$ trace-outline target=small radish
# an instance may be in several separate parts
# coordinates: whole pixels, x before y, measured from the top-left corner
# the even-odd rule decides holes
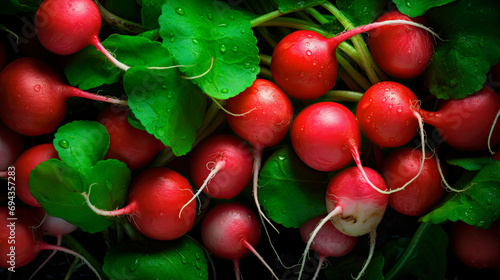
[[[194,199],[202,192],[214,198],[225,199],[231,199],[237,195],[250,183],[252,178],[253,158],[251,147],[247,143],[235,136],[228,134],[215,134],[203,140],[192,152],[190,158],[190,174],[194,184],[199,190],[189,202]]]
[[[398,212],[410,216],[419,216],[424,214],[442,200],[446,192],[441,183],[441,178],[436,159],[430,153],[426,153],[426,158],[424,166],[419,177],[411,183],[402,191],[390,194],[389,199],[389,205]],[[384,161],[382,169],[382,174],[386,182],[389,189],[398,189],[419,172],[422,159],[422,152],[411,147],[404,147],[391,152]]]
[[[263,149],[267,147],[271,147],[281,142],[287,134],[293,118],[293,109],[292,104],[289,98],[277,85],[270,81],[263,79],[256,79],[252,85],[236,96],[231,98],[226,101],[226,109],[233,114],[227,114],[228,124],[233,131],[252,146],[254,159],[253,168],[253,193],[255,202],[260,216],[265,218],[258,201],[257,191],[258,187],[258,176],[261,164]]]
[[[376,237],[376,229],[383,217],[388,204],[389,195],[376,191],[366,181],[371,181],[378,188],[382,191],[387,190],[387,186],[381,175],[371,168],[363,167],[364,170],[369,180],[366,180],[364,176],[357,167],[348,167],[333,176],[327,187],[326,196],[326,206],[328,214],[316,227],[309,239],[305,250],[301,268],[298,279],[300,279],[305,261],[305,257],[315,237],[324,224],[330,221],[341,232],[350,236],[361,236],[366,234],[370,234],[370,250],[369,255],[362,269],[356,279],[359,279],[363,274],[371,260],[374,252]]]
[[[93,45],[97,50],[101,52],[115,65],[125,71],[131,67],[120,62],[102,46],[98,36],[101,28],[101,14],[97,5],[91,0],[44,0],[40,5],[35,16],[35,28],[37,36],[44,47],[53,53],[61,55],[68,55],[73,54],[81,50],[88,45]]]
[[[46,63],[41,60],[34,58],[24,57],[11,62],[0,74],[0,119],[9,127],[13,130],[23,135],[34,136],[49,133],[56,129],[65,117],[67,109],[66,100],[71,97],[80,97],[98,101],[113,103],[119,105],[127,105],[126,101],[90,93],[78,89],[65,84],[63,82],[62,76],[54,69]]]
[[[500,109],[500,96],[490,87],[485,85],[479,91],[462,99],[451,99],[440,102],[437,112],[431,112],[420,109],[420,113],[425,123],[432,125],[437,129],[442,138],[447,144],[456,149],[466,151],[478,151],[485,150],[492,146],[494,146],[500,142],[500,122],[496,122],[496,125],[492,128]]]
[[[260,240],[260,229],[259,222],[255,214],[247,207],[238,202],[226,203],[218,204],[208,211],[201,224],[201,234],[202,240],[207,250],[217,257],[232,260],[236,275],[236,279],[240,280],[239,260],[251,252],[267,267],[272,274],[274,278],[279,279],[265,262],[255,249]]]
[[[272,55],[271,68],[272,75],[277,84],[290,96],[296,99],[305,100],[314,100],[320,97],[333,88],[336,82],[338,68],[338,64],[336,56],[336,50],[340,43],[355,35],[388,25],[412,25],[427,30],[428,28],[416,22],[405,20],[387,20],[389,21],[377,22],[366,25],[357,27],[331,38],[326,38],[316,32],[307,30],[299,30],[291,33],[283,38],[275,47]]]
[[[152,161],[155,157],[165,146],[164,144],[153,135],[145,131],[135,128],[128,122],[129,110],[127,109],[110,104],[102,110],[96,120],[105,126],[110,137],[110,142],[106,158],[110,158],[117,159],[127,164],[127,167],[132,170],[137,170],[143,168]]]
[[[42,230],[38,226],[43,217],[38,212],[28,208],[20,207],[16,207],[14,217],[7,207],[0,207],[0,267],[7,269],[14,272],[17,268],[25,266],[35,259],[41,250],[52,250],[61,251],[77,257],[87,264],[100,280],[101,277],[92,265],[81,255],[74,251],[64,247],[47,243],[42,240]]]
[[[39,144],[24,151],[14,163],[15,181],[15,189],[17,197],[26,204],[35,207],[41,207],[37,200],[33,197],[29,190],[29,180],[31,171],[39,164],[44,161],[54,158],[58,158],[58,154],[52,143],[47,143],[45,144]],[[0,177],[3,177],[3,173]]]
[[[494,269],[500,272],[500,221],[496,220],[489,229],[477,228],[462,221],[458,221],[452,224],[451,229],[450,238],[451,248],[459,260],[468,266],[477,269]]]
[[[313,240],[310,248],[318,253],[319,259],[318,267],[312,279],[316,279],[319,273],[321,267],[327,256],[328,257],[340,257],[349,253],[355,246],[358,238],[355,236],[351,236],[344,234],[335,228],[335,227],[332,223],[326,222],[317,233]],[[311,219],[300,227],[300,234],[303,241],[307,243],[311,234],[319,222],[326,217],[326,214]]]
[[[89,193],[82,193],[91,209],[97,214],[105,216],[110,216],[129,215],[129,219],[134,228],[149,238],[159,240],[171,240],[179,238],[188,232],[193,227],[196,213],[196,204],[193,200],[183,212],[181,217],[179,217],[179,211],[193,196],[193,192],[188,180],[175,171],[165,167],[156,167],[143,170],[132,180],[128,196],[128,205],[123,208],[109,211],[98,209],[91,204],[91,191],[89,188]]]
[[[367,44],[374,59],[377,64],[384,72],[393,77],[401,79],[409,79],[417,77],[423,73],[431,59],[434,52],[434,39],[428,32],[423,29],[409,25],[398,25],[396,26],[384,26],[370,31],[368,37]],[[376,20],[376,22],[381,22],[389,20],[404,20],[416,22],[425,25],[427,24],[427,19],[423,16],[411,18],[403,14],[397,10],[393,10],[385,13]]]
[[[0,121],[0,170],[7,170],[8,167],[14,163],[14,162],[20,155],[24,150],[24,137],[21,135],[13,131]]]

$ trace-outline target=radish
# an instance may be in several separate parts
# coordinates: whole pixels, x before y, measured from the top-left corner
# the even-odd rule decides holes
[[[40,5],[35,16],[35,28],[37,36],[44,47],[53,53],[61,55],[68,55],[73,54],[81,50],[88,45],[93,45],[96,49],[102,53],[116,66],[125,71],[131,67],[120,62],[103,47],[98,37],[101,27],[101,14],[97,5],[91,0],[44,0]]]
[[[101,278],[95,268],[81,255],[74,251],[64,247],[47,243],[42,240],[42,230],[38,226],[42,217],[35,211],[31,209],[22,207],[16,207],[13,216],[7,207],[0,207],[0,266],[13,272],[18,268],[27,265],[37,257],[40,251],[45,250],[53,250],[65,252],[77,257],[87,264],[100,280]]]
[[[416,22],[405,20],[387,20],[389,21],[377,22],[357,27],[331,38],[326,38],[317,32],[306,30],[300,30],[293,32],[286,36],[278,43],[274,49],[271,62],[271,67],[272,77],[281,88],[291,97],[302,100],[314,100],[320,97],[333,88],[336,82],[338,68],[338,64],[336,56],[336,50],[340,43],[355,35],[388,25],[399,25],[401,24],[415,26],[429,31],[433,34],[428,28]]]
[[[355,236],[351,236],[344,234],[335,228],[335,226],[331,223],[326,222],[317,233],[312,242],[310,248],[318,253],[319,257],[319,262],[318,267],[312,279],[316,279],[319,273],[321,267],[327,256],[328,257],[340,257],[349,253],[355,246],[358,238]],[[303,241],[307,244],[310,236],[316,226],[322,219],[326,217],[326,214],[311,219],[300,227],[300,234]]]
[[[446,192],[441,183],[441,177],[439,173],[438,164],[436,160],[430,153],[425,153],[426,160],[420,176],[407,186],[404,191],[393,193],[389,195],[389,205],[398,212],[410,216],[419,216],[424,214],[441,201]],[[404,147],[391,152],[384,161],[382,174],[389,189],[398,189],[411,178],[419,172],[423,156],[421,151],[410,147]]]
[[[127,167],[132,170],[137,170],[143,168],[152,161],[155,157],[165,146],[162,142],[153,135],[145,131],[135,128],[128,122],[129,110],[110,104],[102,110],[96,120],[105,126],[110,137],[110,142],[106,158],[110,158],[117,159],[127,164]]]
[[[14,163],[14,162],[20,155],[24,150],[24,137],[21,135],[13,131],[0,121],[0,170],[7,170],[8,167]],[[0,176],[1,177],[7,177],[5,176]]]
[[[252,85],[236,96],[231,98],[226,101],[226,109],[232,113],[227,115],[227,120],[230,127],[238,136],[250,143],[253,149],[253,193],[255,202],[260,216],[265,218],[258,201],[257,188],[258,190],[258,175],[261,165],[263,148],[271,147],[281,142],[287,134],[293,118],[293,108],[289,97],[273,82],[263,79],[256,79]]]
[[[133,178],[128,195],[128,205],[123,208],[109,211],[98,209],[91,203],[90,188],[88,193],[82,193],[91,209],[97,214],[105,216],[110,216],[129,215],[129,219],[134,227],[136,229],[147,237],[158,240],[171,240],[179,238],[189,231],[193,228],[196,212],[196,202],[191,202],[183,212],[181,217],[179,217],[179,212],[182,206],[186,204],[193,196],[193,191],[187,179],[175,171],[165,167],[157,167],[147,169],[141,172]]]
[[[350,236],[361,236],[366,234],[370,234],[370,246],[369,255],[362,269],[356,279],[360,279],[370,262],[374,252],[376,237],[376,229],[383,217],[388,204],[389,195],[377,191],[367,182],[372,182],[379,190],[383,191],[387,190],[387,186],[381,175],[371,168],[363,167],[368,180],[357,167],[348,167],[334,175],[327,186],[326,197],[326,206],[328,214],[316,227],[312,233],[308,241],[304,252],[302,264],[298,279],[301,279],[302,272],[305,262],[305,257],[315,237],[324,224],[331,221],[335,227],[341,232]]]
[[[194,184],[199,190],[195,195],[188,203],[197,197],[202,192],[214,198],[225,199],[231,199],[240,193],[250,182],[252,178],[253,158],[251,148],[248,144],[237,137],[229,134],[215,134],[203,140],[192,152],[190,158],[190,174]]]
[[[41,207],[37,200],[32,196],[29,190],[29,184],[30,174],[33,169],[40,163],[44,161],[48,160],[52,158],[58,158],[58,154],[54,147],[52,143],[48,143],[44,144],[39,144],[28,149],[21,154],[14,164],[15,178],[15,189],[17,197],[22,201],[28,205],[35,207]]]
[[[403,79],[409,79],[417,77],[423,73],[431,59],[434,52],[434,41],[431,35],[423,29],[409,25],[398,25],[396,26],[384,26],[370,31],[368,37],[367,44],[374,59],[378,66],[386,73],[396,78]],[[426,26],[428,20],[423,16],[411,18],[403,14],[397,10],[393,10],[385,13],[376,20],[376,22],[383,22],[389,20],[401,20],[412,21]]]
[[[217,257],[232,260],[236,275],[236,279],[240,280],[239,260],[251,252],[267,267],[272,274],[274,278],[279,279],[258,253],[255,249],[260,240],[260,230],[259,223],[255,214],[247,207],[238,202],[222,203],[215,206],[208,211],[201,224],[201,234],[202,240],[207,250]]]
[[[458,221],[452,224],[451,229],[450,238],[451,248],[459,260],[466,265],[476,269],[494,269],[500,272],[500,221],[496,220],[489,229],[477,228],[462,221]]]
[[[94,94],[83,91],[65,84],[63,82],[62,76],[54,69],[49,65],[41,60],[34,58],[24,57],[11,62],[0,74],[0,119],[9,127],[13,130],[23,135],[35,136],[49,133],[56,129],[65,117],[67,109],[66,100],[71,97],[80,97],[98,101],[113,103],[119,105],[127,105],[126,101]]]

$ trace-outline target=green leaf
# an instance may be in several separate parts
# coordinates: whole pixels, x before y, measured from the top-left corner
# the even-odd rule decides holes
[[[357,255],[349,254],[339,258],[335,258],[331,265],[326,268],[324,272],[327,279],[353,279],[353,276],[357,276],[363,265],[366,260],[363,256],[358,254]],[[382,273],[382,269],[385,262],[384,257],[379,251],[375,251],[373,257],[364,274],[360,279],[379,280],[384,280]]]
[[[49,215],[61,218],[79,227],[84,231],[91,233],[99,232],[104,230],[112,224],[112,220],[106,217],[97,215],[90,209],[81,193],[88,192],[90,185],[92,185],[92,191],[90,197],[92,204],[101,209],[108,210],[116,209],[124,203],[127,193],[127,189],[130,179],[130,172],[125,163],[113,160],[100,161],[90,169],[90,174],[87,178],[80,172],[61,161],[56,159],[52,159],[43,162],[34,168],[30,176],[29,184],[31,193],[37,200]]]
[[[436,224],[448,221],[456,222],[457,220],[461,220],[471,225],[481,228],[489,228],[494,221],[500,218],[500,161],[493,160],[478,171],[471,180],[461,180],[461,185],[460,190],[470,186],[466,191],[455,193],[450,198],[443,202],[440,206],[421,218],[422,222],[431,222]]]
[[[36,12],[40,3],[40,1],[36,0],[25,0],[21,1],[17,0],[2,0],[4,1],[0,1],[0,14],[14,15],[15,14],[22,12]]]
[[[106,128],[98,122],[94,121],[75,121],[59,127],[54,137],[53,144],[58,153],[59,158],[67,165],[79,171],[84,173],[86,172],[99,161],[103,159],[105,156],[109,147],[110,138]]]
[[[190,151],[196,137],[196,130],[202,125],[206,107],[206,99],[201,90],[189,81],[179,78],[177,69],[155,70],[149,70],[142,67],[135,67],[128,70],[123,79],[124,88],[128,98],[128,103],[134,115],[146,129],[146,131],[154,135],[159,139],[167,146],[171,148],[176,156],[184,155]]]
[[[428,17],[433,27],[445,41],[439,41],[432,59],[424,75],[424,80],[431,93],[441,99],[460,99],[476,92],[482,88],[487,79],[487,74],[491,66],[497,63],[500,59],[500,16],[500,2],[486,0],[470,1],[462,0],[428,10]]]
[[[208,279],[208,270],[207,259],[203,249],[187,235],[179,239],[165,242],[155,241],[150,241],[144,244],[129,242],[117,244],[108,250],[104,259],[104,263],[103,270],[111,280],[135,279],[133,280],[167,279],[186,280],[199,279],[201,280]]]
[[[451,2],[457,1],[455,0],[393,0],[397,7],[400,12],[407,15],[412,18],[423,15],[428,10],[432,8],[441,6]]]
[[[479,157],[457,158],[452,158],[445,160],[448,164],[461,167],[466,170],[471,171],[478,171],[481,169],[486,165],[491,162],[495,160],[490,157],[491,156],[487,156],[483,157]]]
[[[294,11],[302,10],[308,7],[310,7],[322,4],[323,3],[327,1],[325,0],[301,0],[303,1],[297,0],[275,0],[275,1],[278,5],[278,10],[283,13],[288,13]]]
[[[269,218],[276,222],[286,227],[298,228],[310,219],[320,215],[326,213],[325,198],[326,187],[329,181],[328,173],[316,171],[305,165],[298,157],[290,146],[285,146],[272,154],[263,166],[259,174],[259,201],[262,207],[266,212]]]
[[[92,46],[88,46],[73,57],[72,62],[65,69],[65,73],[69,83],[73,86],[77,86],[83,90],[94,88],[104,84],[112,84],[118,82],[122,77],[125,72],[113,65],[103,54],[99,52]],[[160,42],[152,41],[146,38],[139,36],[134,36],[113,34],[106,38],[102,43],[105,48],[115,55],[119,61],[129,66],[154,66],[161,67],[171,65],[171,56],[169,52]]]
[[[341,12],[353,22],[355,26],[365,25],[374,21],[380,13],[387,3],[387,0],[359,0],[355,1],[347,0],[337,0],[336,2],[338,7]]]
[[[231,8],[227,3],[220,1],[207,1],[203,0],[193,1],[173,0],[162,6],[162,14],[159,19],[160,27],[160,35],[163,39],[163,43],[172,53],[175,63],[181,65],[191,65],[180,69],[186,76],[193,77],[207,73],[201,77],[191,80],[196,84],[208,95],[215,98],[224,100],[237,95],[252,84],[260,70],[257,44],[257,40],[253,34],[249,20],[239,11]]]
[[[146,29],[150,29],[150,30],[159,28],[158,19],[161,14],[161,9],[162,5],[168,0],[142,0],[141,7],[141,16],[142,24]]]

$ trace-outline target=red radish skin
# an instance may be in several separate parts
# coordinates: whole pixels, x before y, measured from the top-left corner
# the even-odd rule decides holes
[[[236,279],[240,280],[239,260],[251,252],[256,255],[271,272],[276,279],[278,278],[271,269],[264,261],[254,248],[256,247],[260,240],[260,226],[256,215],[247,207],[238,202],[222,203],[215,206],[208,211],[201,225],[201,235],[203,243],[209,252],[220,258],[229,259],[233,261],[236,275]]]
[[[307,30],[298,30],[284,37],[276,46],[273,52],[271,64],[271,70],[273,78],[280,87],[290,96],[296,99],[305,100],[314,100],[320,97],[334,87],[336,81],[338,69],[338,64],[336,56],[336,50],[339,44],[355,35],[388,25],[412,25],[428,30],[425,26],[411,21],[403,20],[394,20],[392,21],[376,22],[366,25],[357,27],[331,38],[326,38],[316,32]]]
[[[145,131],[135,128],[128,122],[129,110],[115,105],[110,104],[102,110],[96,120],[105,126],[110,137],[110,143],[106,158],[110,158],[117,159],[127,164],[128,168],[132,170],[138,170],[147,166],[165,146],[164,144],[153,135]]]
[[[457,100],[451,99],[443,101],[439,106],[437,112],[431,112],[420,109],[420,113],[425,123],[429,124],[435,127],[445,142],[452,147],[459,150],[468,151],[479,151],[488,149],[490,146],[494,146],[500,142],[500,122],[497,122],[492,132],[492,128],[497,114],[500,110],[500,97],[491,87],[484,85],[482,89],[477,92],[462,99]]]
[[[310,248],[314,251],[318,253],[319,259],[318,267],[312,279],[316,279],[319,273],[321,267],[327,257],[340,257],[349,253],[355,247],[358,237],[346,235],[336,229],[332,223],[326,222],[317,233],[312,242]],[[311,219],[300,227],[300,234],[302,239],[306,244],[308,241],[310,236],[319,222],[327,216],[325,214]]]
[[[21,135],[13,131],[0,121],[0,170],[7,170],[10,165],[12,165],[21,154],[24,150],[25,147],[24,142],[24,137]],[[0,176],[1,177],[7,177],[5,176]]]
[[[134,228],[149,238],[159,240],[173,240],[181,237],[192,229],[196,214],[196,202],[192,201],[183,211],[181,217],[179,217],[179,211],[193,196],[193,192],[188,180],[184,177],[175,171],[165,167],[157,167],[144,170],[132,180],[128,196],[128,205],[123,208],[109,211],[98,209],[91,204],[91,192],[82,194],[86,199],[89,206],[94,212],[100,215],[107,216],[129,215],[129,219]]]
[[[71,97],[79,97],[104,102],[113,103],[119,105],[127,105],[126,101],[94,94],[83,91],[65,84],[64,85],[62,76],[53,68],[43,61],[35,58],[24,57],[11,62],[0,74],[0,119],[11,129],[23,135],[34,136],[50,133],[56,129],[65,117],[67,109],[67,99]]]
[[[377,64],[384,72],[393,77],[401,79],[409,79],[417,77],[423,73],[431,59],[434,52],[434,39],[430,33],[423,29],[414,26],[406,25],[399,25],[395,26],[384,26],[370,31],[368,37],[367,44],[374,59]],[[389,20],[403,20],[416,22],[425,25],[427,24],[427,19],[423,16],[411,18],[403,14],[397,10],[393,10],[387,12],[378,18],[375,22],[381,22]]]
[[[7,63],[7,57],[8,59],[7,51],[5,47],[5,43],[2,41],[0,41],[0,71],[4,68]]]
[[[254,199],[260,216],[266,218],[261,209],[258,200],[257,190],[258,186],[258,175],[261,165],[263,149],[267,147],[271,147],[281,142],[287,134],[293,118],[293,108],[289,97],[274,83],[268,80],[262,79],[256,79],[252,85],[236,96],[231,98],[226,101],[226,110],[232,113],[227,115],[228,124],[233,131],[252,146],[254,159],[253,170],[253,189]]]
[[[468,266],[477,269],[494,269],[500,272],[500,221],[496,220],[489,229],[477,228],[464,222],[458,221],[452,224],[450,236],[451,246],[455,254],[460,261]]]
[[[445,189],[441,184],[441,178],[436,159],[430,153],[426,153],[426,158],[424,167],[419,177],[406,187],[404,191],[393,193],[389,195],[389,205],[398,212],[410,216],[419,216],[428,212],[431,208],[439,203],[446,193]],[[383,172],[382,174],[386,182],[389,189],[398,189],[419,172],[422,159],[422,151],[409,147],[404,147],[391,152],[384,161]]]

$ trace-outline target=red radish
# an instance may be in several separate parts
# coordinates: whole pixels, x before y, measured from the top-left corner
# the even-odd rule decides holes
[[[128,205],[123,208],[109,211],[98,209],[91,204],[92,197],[89,189],[89,194],[81,193],[86,199],[89,206],[95,213],[105,216],[129,215],[129,219],[134,227],[136,229],[147,237],[158,240],[172,240],[180,237],[190,231],[194,223],[196,212],[196,202],[191,202],[183,212],[181,217],[179,217],[179,212],[182,206],[186,204],[193,196],[193,192],[188,180],[175,171],[165,167],[156,167],[147,169],[138,174],[132,181],[128,195]]]
[[[263,79],[256,79],[252,85],[236,96],[226,101],[226,109],[233,114],[227,115],[227,120],[230,127],[238,136],[250,143],[253,149],[254,164],[253,169],[253,189],[254,199],[260,216],[265,218],[260,207],[257,194],[258,184],[258,175],[261,165],[263,148],[271,147],[281,142],[287,134],[293,118],[293,110],[291,102],[289,98],[277,85],[270,81]]]
[[[236,275],[236,279],[240,280],[239,260],[251,252],[260,259],[265,266],[271,271],[274,278],[279,279],[265,262],[255,249],[260,240],[260,228],[258,220],[255,214],[247,207],[238,202],[232,203],[226,203],[218,204],[208,211],[201,224],[201,234],[202,240],[207,250],[217,257],[232,260]]]
[[[316,227],[310,237],[305,250],[301,268],[298,279],[300,279],[305,261],[305,257],[310,247],[313,240],[325,223],[331,221],[336,228],[341,232],[350,236],[361,236],[366,234],[370,234],[370,250],[368,258],[365,263],[356,280],[362,276],[373,256],[376,238],[376,229],[383,217],[388,204],[389,195],[376,191],[368,182],[372,182],[381,191],[387,191],[387,186],[381,175],[371,168],[363,167],[368,179],[367,180],[358,167],[349,167],[334,175],[327,186],[326,197],[326,206],[328,214]]]
[[[190,165],[190,174],[194,184],[199,190],[189,202],[197,197],[202,191],[211,197],[222,199],[231,199],[240,193],[250,182],[252,178],[253,158],[251,148],[248,144],[237,137],[229,134],[215,134],[205,139],[192,151]]]
[[[331,38],[326,38],[316,32],[307,30],[298,30],[284,37],[275,47],[272,55],[271,68],[272,75],[277,84],[290,96],[297,99],[306,100],[314,100],[320,97],[333,88],[336,82],[338,68],[338,64],[336,56],[336,50],[340,43],[355,35],[388,25],[410,25],[429,30],[427,27],[415,22],[404,20],[391,20],[382,22],[376,22],[366,25],[357,27]]]
[[[500,221],[498,220],[488,229],[477,228],[462,221],[458,221],[452,224],[450,238],[451,246],[458,259],[465,264],[476,269],[495,269],[500,272]]]
[[[13,131],[0,121],[0,170],[7,170],[8,167],[14,163],[14,162],[20,155],[24,150],[24,137],[21,135]],[[0,176],[1,177],[7,177],[5,176]]]
[[[30,174],[33,169],[39,164],[44,161],[48,160],[52,158],[57,158],[58,154],[54,147],[52,143],[47,143],[45,144],[39,144],[28,149],[21,154],[14,164],[15,178],[15,188],[17,197],[27,204],[34,207],[41,207],[37,200],[32,196],[29,190],[29,184]]]
[[[127,105],[126,101],[94,94],[83,91],[65,84],[63,82],[62,76],[54,69],[46,63],[39,59],[27,57],[23,57],[11,62],[0,74],[0,118],[8,127],[17,132],[24,135],[34,136],[49,133],[56,129],[65,117],[67,108],[66,102],[69,97],[80,97],[98,101],[113,103],[119,105]]]
[[[354,247],[357,241],[357,237],[344,234],[335,228],[335,226],[331,223],[326,222],[317,233],[313,240],[310,248],[318,253],[319,257],[319,262],[318,267],[312,279],[316,279],[319,273],[321,267],[327,256],[328,257],[340,257],[349,253]],[[311,234],[319,222],[327,216],[325,214],[311,219],[300,227],[300,234],[303,241],[307,243]]]
[[[2,41],[0,41],[0,71],[4,68],[7,63],[7,57],[8,59],[7,52],[7,51],[5,47],[5,43]]]
[[[125,71],[131,67],[120,62],[103,47],[98,37],[101,27],[101,14],[97,5],[91,0],[44,0],[40,5],[35,16],[35,27],[36,33],[42,45],[51,52],[60,55],[68,55],[73,54],[81,50],[88,45],[93,45],[97,50],[101,52],[115,65]]]
[[[442,200],[446,192],[441,183],[441,178],[436,159],[430,153],[426,153],[426,158],[424,166],[419,177],[413,181],[402,191],[390,194],[389,199],[389,205],[394,209],[400,213],[411,216],[419,216],[424,214]],[[386,182],[389,189],[398,189],[419,172],[422,159],[422,152],[411,147],[404,147],[391,152],[384,161],[383,170],[382,174]]]
[[[137,170],[143,168],[152,161],[155,157],[165,146],[164,144],[153,135],[145,131],[135,128],[128,122],[129,110],[111,104],[104,108],[96,120],[105,126],[110,137],[110,143],[106,158],[110,158],[117,159],[127,164],[128,168],[132,170]]]
[[[386,73],[396,78],[403,79],[409,79],[417,77],[423,73],[431,59],[434,52],[434,41],[432,35],[423,29],[414,26],[406,25],[399,25],[395,26],[384,26],[370,31],[368,37],[367,44],[374,59],[378,66]],[[383,22],[389,20],[403,20],[416,22],[426,26],[428,20],[423,16],[411,18],[403,14],[397,10],[393,10],[385,13],[378,18],[376,22]]]
[[[102,279],[97,272],[85,258],[76,252],[64,247],[47,243],[42,240],[42,231],[39,225],[42,218],[37,211],[28,208],[20,207],[16,207],[14,216],[11,215],[8,207],[0,207],[0,266],[13,272],[18,268],[27,265],[36,258],[40,251],[45,250],[53,250],[65,252],[77,257],[86,263],[99,279]]]
[[[466,151],[479,151],[488,149],[490,146],[494,146],[500,142],[500,122],[495,122],[500,109],[500,97],[491,87],[484,85],[482,89],[475,93],[459,100],[451,99],[440,102],[437,112],[431,112],[420,110],[424,122],[436,127],[443,140],[455,149]],[[492,128],[495,123],[496,125]]]

